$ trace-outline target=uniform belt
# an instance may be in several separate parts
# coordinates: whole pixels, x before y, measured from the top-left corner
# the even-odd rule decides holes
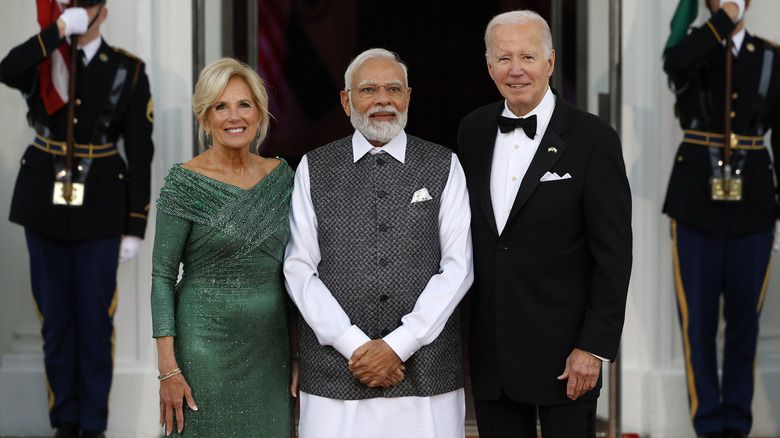
[[[724,143],[724,135],[700,131],[688,130],[684,130],[684,141],[688,143],[708,146],[723,147]],[[763,137],[735,135],[738,141],[737,145],[731,147],[738,149],[757,150],[764,149],[764,141]]]
[[[116,144],[114,142],[101,145],[95,145],[91,144],[87,145],[79,144],[75,144],[74,156],[82,158],[98,158],[107,157],[118,153]],[[49,153],[57,155],[65,155],[67,147],[65,142],[51,140],[37,134],[33,143],[37,148]]]

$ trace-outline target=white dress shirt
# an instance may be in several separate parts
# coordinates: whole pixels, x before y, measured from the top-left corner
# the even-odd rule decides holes
[[[735,34],[731,36],[732,42],[732,53],[734,57],[738,56],[741,49],[742,44],[745,38],[746,30],[743,25],[743,28]],[[723,46],[725,47],[727,43],[726,37],[722,41]]]
[[[77,47],[84,52],[83,61],[85,66],[89,64],[96,54],[102,44],[102,37],[99,37],[83,46]]]
[[[435,339],[473,281],[472,250],[470,227],[470,210],[465,177],[457,156],[453,153],[448,180],[441,196],[438,222],[441,254],[439,273],[431,278],[419,296],[412,311],[401,319],[401,325],[383,339],[403,361],[408,360],[415,352]],[[387,399],[380,398],[355,401],[334,400],[301,393],[301,438],[312,437],[420,436],[415,430],[427,430],[430,437],[463,437],[464,391],[460,389],[433,397],[402,397]],[[307,157],[303,156],[296,172],[290,216],[291,237],[286,250],[284,269],[286,287],[302,316],[314,331],[321,345],[333,347],[345,357],[344,366],[357,348],[371,340],[359,327],[355,326],[318,276],[321,254],[318,242],[318,225],[312,201]],[[401,162],[405,161],[406,135],[403,131],[380,149]],[[353,163],[366,154],[378,151],[357,130],[352,137]],[[415,414],[400,421],[399,410]],[[377,431],[378,435],[365,434],[367,430]],[[393,410],[385,409],[387,403],[393,403]],[[455,421],[441,421],[446,418]]]
[[[548,86],[547,91],[539,105],[523,117],[537,115],[537,124],[536,133],[533,139],[528,138],[523,129],[519,128],[503,134],[498,128],[493,154],[490,189],[492,204],[497,227],[499,234],[503,231],[509,216],[521,183],[538,147],[550,121],[555,105],[555,96]],[[502,116],[510,118],[518,118],[508,107],[505,101]]]

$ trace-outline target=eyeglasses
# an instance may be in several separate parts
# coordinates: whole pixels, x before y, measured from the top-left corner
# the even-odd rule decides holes
[[[347,89],[346,92],[356,91],[361,98],[367,98],[375,96],[379,91],[380,88],[384,88],[386,93],[391,97],[395,98],[403,96],[407,88],[406,85],[398,83],[392,83],[388,84],[384,84],[380,85],[376,84],[366,84],[354,89]]]

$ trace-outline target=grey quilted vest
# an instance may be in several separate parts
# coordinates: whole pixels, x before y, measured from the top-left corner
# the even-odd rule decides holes
[[[400,325],[402,316],[411,312],[419,295],[431,277],[439,272],[440,254],[438,218],[442,192],[448,179],[452,152],[444,147],[408,135],[405,164],[386,154],[366,155],[354,164],[350,136],[319,148],[307,154],[310,173],[311,196],[318,223],[318,236],[322,259],[318,268],[319,276],[354,324],[372,339],[382,338]],[[388,388],[370,388],[353,377],[347,366],[347,360],[334,348],[320,345],[314,333],[303,318],[299,318],[300,387],[303,392],[334,399],[351,400],[381,397],[432,396],[463,388],[463,376],[458,311],[448,319],[438,339],[418,350],[405,364],[404,381]],[[412,203],[413,194],[424,187],[432,200]]]

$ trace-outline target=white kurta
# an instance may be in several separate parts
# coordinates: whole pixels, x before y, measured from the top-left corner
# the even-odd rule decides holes
[[[431,397],[406,397],[359,400],[337,400],[301,393],[300,437],[334,438],[399,437],[464,437],[465,402],[463,388],[452,392]],[[433,276],[419,296],[413,310],[401,319],[401,325],[383,339],[403,361],[408,360],[415,352],[435,339],[473,281],[472,252],[469,203],[465,177],[457,156],[453,154],[448,179],[440,200],[439,227],[441,258],[439,273]],[[318,242],[318,225],[311,198],[308,162],[304,155],[296,172],[290,216],[291,234],[285,258],[284,271],[287,290],[305,320],[314,331],[321,345],[333,347],[345,357],[344,366],[357,348],[371,340],[359,327],[355,326],[318,276],[321,254]],[[402,132],[380,149],[404,163],[406,147],[406,134]],[[354,163],[366,154],[378,152],[357,130],[352,138]]]

